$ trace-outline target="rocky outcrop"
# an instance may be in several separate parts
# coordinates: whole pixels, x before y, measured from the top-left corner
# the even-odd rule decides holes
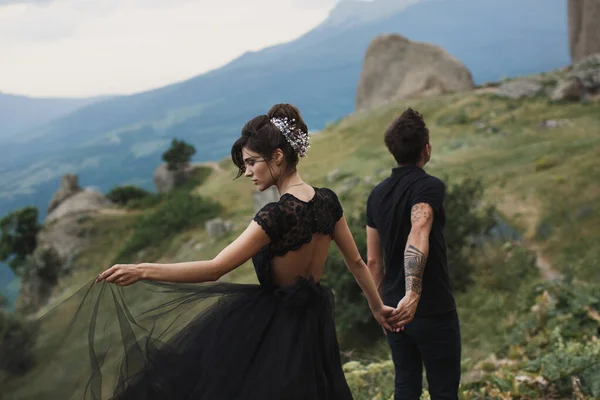
[[[496,90],[496,94],[500,96],[513,98],[516,99],[528,97],[533,97],[539,94],[543,91],[544,87],[541,83],[533,80],[523,79],[519,79],[517,80],[509,81],[501,84]]]
[[[86,218],[85,216],[77,215],[70,215],[55,221],[51,224],[46,224],[37,235],[37,246],[51,248],[55,250],[64,266],[64,269],[69,270],[71,262],[78,252],[86,246],[88,242],[87,238],[88,234],[87,230],[82,225]]]
[[[166,163],[158,166],[153,175],[153,179],[156,190],[159,193],[166,193],[183,184],[189,180],[198,166],[196,165],[189,165],[183,168],[176,170],[169,170]]]
[[[59,190],[54,194],[50,202],[47,212],[50,213],[58,207],[62,203],[68,198],[82,191],[82,189],[79,185],[78,180],[78,176],[74,174],[66,174],[61,178]]]
[[[568,12],[569,40],[571,57],[573,62],[578,62],[590,55],[600,52],[600,1],[596,0],[568,0]]]
[[[577,101],[597,98],[600,93],[600,53],[585,58],[579,62],[570,67],[569,72],[557,82],[556,86],[552,90],[549,98],[553,101]]]
[[[550,96],[552,101],[578,101],[582,99],[585,93],[584,88],[581,82],[577,77],[572,77],[560,82],[552,92]]]
[[[223,220],[222,218],[215,218],[205,222],[205,229],[211,238],[219,238],[223,236],[232,231],[234,226],[232,222],[227,220]]]
[[[567,79],[571,79],[576,78],[580,81],[585,93],[591,95],[600,93],[600,53],[585,58],[573,65],[572,69],[569,73]]]
[[[87,189],[79,192],[69,197],[56,207],[46,218],[46,223],[52,222],[67,216],[97,211],[101,209],[111,208],[115,205],[102,194],[92,190]]]
[[[356,110],[369,109],[393,101],[413,97],[432,96],[450,92],[456,92],[472,90],[475,86],[470,72],[462,62],[452,56],[440,47],[430,44],[413,42],[400,35],[392,34],[378,37],[372,41],[367,50],[364,61],[356,96]]]
[[[83,189],[79,187],[77,175],[68,174],[61,179],[60,187],[51,202],[52,210],[47,216],[42,230],[38,233],[37,242],[39,247],[48,247],[55,250],[63,263],[67,263],[84,244],[85,235],[79,223],[90,214],[105,209],[114,207],[113,203],[100,193],[89,189]]]

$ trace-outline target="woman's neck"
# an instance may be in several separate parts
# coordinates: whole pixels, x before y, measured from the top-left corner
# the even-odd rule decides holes
[[[283,177],[278,181],[276,185],[280,194],[284,194],[291,187],[295,185],[300,185],[304,183],[301,177],[297,171],[293,173]]]

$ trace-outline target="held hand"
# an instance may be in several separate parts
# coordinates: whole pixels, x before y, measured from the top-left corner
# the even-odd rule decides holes
[[[394,330],[393,329],[392,326],[388,323],[388,319],[392,314],[395,310],[394,308],[387,306],[384,305],[381,309],[376,310],[372,310],[372,312],[374,316],[377,321],[384,329],[384,334],[386,329],[390,331]]]
[[[96,283],[100,282],[103,280],[109,283],[114,283],[121,286],[127,286],[132,284],[142,279],[142,273],[141,268],[139,264],[116,264],[108,269],[101,273],[96,280]]]
[[[392,325],[394,332],[398,332],[403,329],[404,326],[413,320],[419,302],[420,296],[414,292],[409,291],[401,300],[398,304],[397,308],[393,312],[388,321],[389,324]]]

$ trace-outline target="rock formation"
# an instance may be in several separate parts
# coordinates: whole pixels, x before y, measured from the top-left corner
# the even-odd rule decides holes
[[[156,190],[159,193],[166,193],[183,184],[193,176],[193,173],[197,167],[196,165],[189,165],[184,168],[172,171],[167,168],[167,163],[158,166],[153,175],[153,179]]]
[[[391,34],[378,37],[372,41],[367,50],[364,61],[356,98],[356,110],[369,109],[391,101],[412,97],[434,96],[444,93],[466,91],[473,89],[475,85],[470,72],[463,63],[449,54],[443,49],[434,45],[410,41],[404,37],[396,34]]]
[[[60,204],[73,195],[82,191],[82,189],[79,185],[78,180],[78,176],[73,174],[66,174],[61,178],[59,190],[55,193],[50,202],[47,212],[50,213]]]
[[[570,51],[572,60],[575,64],[588,56],[596,53],[600,53],[600,1],[596,0],[568,0],[568,14],[569,36]]]

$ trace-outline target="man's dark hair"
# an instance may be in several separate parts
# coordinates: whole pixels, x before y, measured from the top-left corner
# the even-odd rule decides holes
[[[421,114],[411,108],[409,108],[394,120],[385,133],[385,144],[390,152],[399,164],[417,164],[424,146],[429,143],[429,131],[425,123]]]

